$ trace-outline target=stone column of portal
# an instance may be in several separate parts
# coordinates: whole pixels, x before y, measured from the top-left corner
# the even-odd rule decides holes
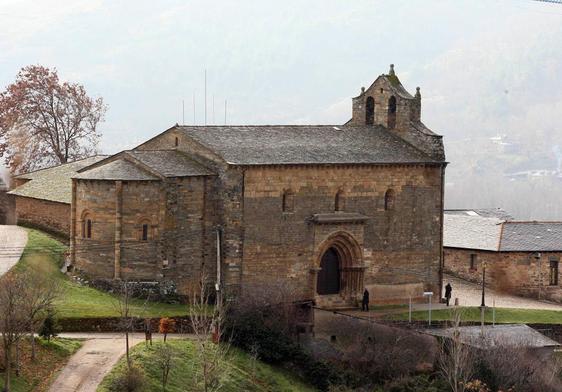
[[[72,192],[71,205],[70,228],[70,261],[72,266],[76,265],[75,264],[76,246],[76,188],[77,188],[75,179],[72,179]]]
[[[115,219],[115,247],[114,270],[114,279],[121,279],[121,249],[122,227],[122,181],[115,181],[116,195],[116,212]]]

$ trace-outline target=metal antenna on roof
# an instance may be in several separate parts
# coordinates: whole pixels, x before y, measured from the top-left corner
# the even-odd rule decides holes
[[[193,97],[192,95],[193,103],[193,125],[196,125],[196,117],[195,100],[195,92],[193,92]]]
[[[212,100],[212,123],[215,124],[216,124],[215,121],[215,97],[213,93]]]
[[[185,125],[185,101],[186,100],[182,99],[182,125]]]
[[[204,110],[205,111],[204,118],[204,125],[207,125],[207,71],[205,68],[204,77],[204,86],[205,84],[204,91],[204,97],[205,101]]]
[[[225,98],[224,105],[224,125],[226,125],[227,121],[227,101]]]

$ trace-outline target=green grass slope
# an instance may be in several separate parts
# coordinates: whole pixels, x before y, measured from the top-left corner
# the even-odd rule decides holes
[[[287,372],[258,361],[254,361],[249,355],[239,350],[232,348],[229,353],[228,361],[229,367],[228,375],[224,379],[221,391],[264,391],[309,392],[316,391]],[[172,392],[179,392],[195,390],[195,377],[198,366],[193,342],[188,340],[172,340],[167,343],[174,347],[177,353],[177,357],[174,361],[174,365],[169,375],[169,380],[165,391]],[[143,343],[136,346],[132,351],[133,364],[141,369],[145,377],[144,383],[145,387],[144,392],[151,392],[162,391],[161,378],[161,370],[157,367],[156,347],[165,343],[160,341],[151,346],[147,346]],[[122,358],[110,374],[106,377],[98,388],[96,392],[109,392],[112,380],[125,372],[126,366],[125,358]]]
[[[495,323],[519,323],[562,324],[562,311],[529,309],[501,308],[496,308],[495,313]],[[464,307],[462,310],[462,321],[480,322],[481,318],[480,307]],[[451,310],[448,309],[432,310],[432,320],[439,321],[446,321],[451,320]],[[412,320],[428,320],[428,311],[416,311],[412,313]],[[387,319],[396,320],[408,320],[408,312],[403,313],[393,314],[386,316]],[[485,321],[491,323],[493,319],[493,313],[492,308],[486,308],[485,315]]]
[[[41,271],[46,276],[59,281],[64,291],[60,299],[56,304],[57,317],[64,318],[110,317],[119,315],[115,303],[115,297],[110,294],[76,283],[60,272],[64,252],[68,249],[65,245],[45,234],[36,230],[28,230],[28,242],[21,259],[15,267],[15,271],[23,271],[28,268]],[[176,304],[148,303],[145,308],[142,300],[134,300],[131,308],[132,314],[139,317],[165,317],[187,315],[187,309],[186,305]]]

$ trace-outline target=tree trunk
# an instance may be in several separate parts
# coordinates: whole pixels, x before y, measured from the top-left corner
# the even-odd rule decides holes
[[[11,346],[5,346],[4,349],[5,372],[4,377],[4,387],[3,391],[6,392],[10,392],[11,374]]]
[[[36,360],[36,349],[34,333],[32,331],[30,334],[31,352],[31,360],[34,361]]]
[[[125,332],[126,342],[126,351],[127,365],[129,371],[131,366],[130,360],[129,351],[129,335],[128,331]]]
[[[16,343],[16,350],[15,369],[15,373],[16,377],[19,377],[20,369],[20,344],[19,339]]]

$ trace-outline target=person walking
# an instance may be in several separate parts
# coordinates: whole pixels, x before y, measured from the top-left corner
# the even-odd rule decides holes
[[[362,311],[369,311],[369,291],[365,288],[363,295],[362,304]]]
[[[445,287],[445,294],[446,304],[448,307],[450,302],[452,291],[452,287],[450,283],[449,281]]]

